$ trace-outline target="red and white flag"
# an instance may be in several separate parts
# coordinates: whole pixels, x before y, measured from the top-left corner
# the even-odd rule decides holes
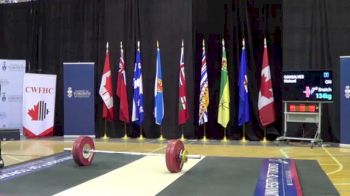
[[[261,77],[261,82],[260,87],[258,104],[259,114],[260,121],[263,126],[266,126],[272,123],[276,120],[275,114],[274,103],[273,91],[272,86],[271,75],[268,57],[268,51],[266,42],[266,38],[264,38],[264,49],[262,66]]]
[[[178,120],[178,124],[180,125],[185,124],[188,120],[189,119],[188,106],[186,96],[187,93],[185,92],[187,91],[186,86],[185,72],[184,55],[184,45],[182,40],[181,55],[180,60],[179,87],[179,101]]]
[[[124,55],[122,43],[121,42],[120,48],[121,46],[120,55],[119,68],[117,78],[117,89],[116,93],[119,98],[120,102],[119,103],[119,120],[125,122],[125,123],[129,123],[130,122],[128,104],[128,99],[126,85],[125,66],[124,59]]]
[[[104,66],[103,73],[100,86],[99,93],[103,101],[103,109],[102,114],[103,118],[104,118],[109,121],[113,121],[114,117],[114,113],[112,84],[111,71],[110,67],[109,54],[108,47],[108,43],[107,41],[106,53]]]

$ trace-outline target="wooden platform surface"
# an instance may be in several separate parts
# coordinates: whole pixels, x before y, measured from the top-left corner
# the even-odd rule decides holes
[[[192,154],[197,154],[209,156],[244,157],[270,158],[274,157],[313,160],[317,160],[323,169],[335,186],[341,195],[350,195],[350,148],[345,148],[326,146],[311,148],[309,144],[305,143],[293,143],[286,145],[277,145],[272,142],[263,143],[255,142],[250,142],[244,143],[236,141],[223,142],[214,140],[210,140],[206,142],[194,140],[185,140],[185,148]],[[62,152],[64,148],[71,148],[74,140],[61,137],[47,139],[25,139],[18,141],[2,141],[2,155],[6,165],[7,166],[39,158],[57,153]],[[166,146],[166,140],[162,141],[155,139],[147,139],[143,140],[133,139],[95,139],[96,149],[124,152],[164,153]]]

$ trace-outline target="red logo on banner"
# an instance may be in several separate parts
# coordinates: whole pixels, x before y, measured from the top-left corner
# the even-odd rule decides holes
[[[28,114],[31,118],[32,121],[40,121],[45,120],[49,111],[47,108],[47,106],[46,102],[42,101],[39,101],[34,107],[28,110]]]

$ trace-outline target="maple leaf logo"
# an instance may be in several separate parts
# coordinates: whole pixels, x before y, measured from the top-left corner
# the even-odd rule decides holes
[[[39,121],[44,120],[49,112],[49,111],[46,107],[47,104],[43,101],[39,101],[38,103],[33,106],[34,107],[29,109],[27,114],[30,116],[32,121]]]
[[[262,75],[262,80],[260,81],[264,81],[265,84],[261,86],[261,95],[267,98],[268,98],[268,99],[273,97],[273,94],[271,86],[267,79],[265,75]]]
[[[38,107],[39,103],[33,106],[35,107],[33,109],[29,109],[28,111],[28,115],[30,116],[32,120],[38,120]]]
[[[110,75],[106,77],[106,81],[104,87],[106,90],[106,92],[111,94],[112,90],[112,86],[111,77]]]

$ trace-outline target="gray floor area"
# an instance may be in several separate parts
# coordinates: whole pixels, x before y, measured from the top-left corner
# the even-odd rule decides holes
[[[200,162],[173,183],[159,193],[159,195],[205,195],[228,195],[247,196],[254,195],[256,185],[263,159],[255,158],[239,158],[217,157],[206,157]],[[0,184],[0,195],[50,195],[54,194],[120,167],[142,157],[142,156],[133,155],[97,153],[94,161],[92,165],[88,167],[79,167],[72,161],[67,161],[46,169],[7,181]],[[322,170],[316,161],[296,160],[299,176],[304,195],[308,196],[319,195],[339,195],[334,187],[326,175]]]

